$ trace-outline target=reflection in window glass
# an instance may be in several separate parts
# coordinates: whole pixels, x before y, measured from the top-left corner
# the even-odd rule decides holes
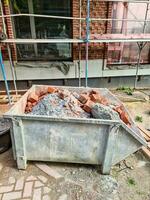
[[[108,63],[112,63],[116,64],[116,63],[120,64],[121,63],[125,64],[130,63],[137,63],[137,61],[139,53],[139,49],[137,43],[111,43],[113,44],[109,44],[108,51]],[[147,10],[147,4],[143,3],[138,4],[134,3],[126,3],[118,2],[120,3],[115,3],[113,4],[112,17],[115,19],[127,19],[140,20],[149,19],[150,17],[150,9]],[[128,21],[112,21],[112,33],[115,34],[135,34],[150,33],[150,24],[149,22],[145,23],[144,22]],[[141,58],[140,62],[143,63],[150,63],[150,58],[149,53],[150,49],[150,45],[148,42],[143,49],[141,54]]]
[[[57,19],[44,18],[38,17],[15,17],[14,20],[16,36],[18,38],[26,38],[49,39],[71,38],[71,20]],[[71,44],[55,43],[57,44],[37,44],[21,45],[17,45],[18,55],[19,60],[70,60],[72,56]],[[70,1],[66,0],[53,0],[49,1],[45,0],[42,1],[38,0],[30,0],[32,1],[24,0],[16,0],[13,5],[13,13],[30,13],[47,15],[66,16],[71,16],[71,9]]]

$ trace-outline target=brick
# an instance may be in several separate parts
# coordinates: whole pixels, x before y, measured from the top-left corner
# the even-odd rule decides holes
[[[58,94],[61,99],[65,99],[63,98],[70,96],[70,92],[67,90],[62,90],[61,92],[60,90]]]
[[[50,197],[48,195],[44,195],[42,199],[43,200],[50,200]]]
[[[64,177],[55,170],[48,166],[49,165],[43,164],[36,164],[36,166],[48,175],[56,180],[60,180],[58,181],[63,180],[64,180]]]
[[[102,99],[102,97],[98,94],[90,94],[90,97],[91,101],[95,102],[96,103],[100,103]]]
[[[88,101],[89,97],[87,94],[81,94],[78,99],[82,104],[84,104]]]
[[[14,192],[6,193],[3,195],[3,199],[1,200],[14,200],[22,198],[21,197],[21,191],[15,192],[17,191]]]
[[[52,189],[48,187],[44,187],[43,189],[43,193],[46,194],[48,194],[51,190]]]
[[[26,182],[25,185],[23,193],[23,197],[31,197],[32,196],[32,192],[33,182]]]
[[[47,178],[41,175],[37,177],[44,183],[48,182],[47,181]]]
[[[47,92],[50,93],[54,93],[58,90],[56,88],[52,87],[48,87]]]
[[[14,185],[9,185],[11,186],[0,186],[0,193],[4,193],[12,191],[14,187]]]
[[[24,177],[21,177],[21,178],[17,180],[15,188],[15,190],[22,190],[24,185]]]
[[[121,120],[126,124],[128,125],[129,124],[130,125],[129,119],[127,114],[123,111],[120,116]]]
[[[106,98],[102,98],[101,100],[101,104],[106,105],[106,106],[110,104],[109,103],[107,99]]]
[[[92,108],[94,104],[91,100],[89,100],[86,102],[87,103],[83,105],[82,108],[83,110],[89,113],[90,113]]]
[[[8,183],[10,184],[14,184],[16,181],[14,177],[9,177]]]
[[[44,184],[43,183],[39,181],[35,181],[35,185],[34,186],[35,188],[44,186]]]
[[[58,199],[59,200],[67,200],[68,198],[67,199],[67,194],[65,194],[61,195]]]
[[[3,168],[3,166],[0,162],[0,172]]]
[[[33,92],[29,94],[28,99],[29,102],[34,103],[38,101],[38,95],[37,95]]]
[[[31,175],[32,176],[30,176],[25,180],[28,181],[34,181],[38,179],[36,177]]]
[[[39,189],[34,189],[33,196],[33,200],[41,200],[41,196],[42,192],[41,193],[41,188],[37,188]]]
[[[113,109],[117,112],[118,112],[119,115],[121,120],[126,124],[130,126],[131,124],[129,118],[127,114],[124,110],[122,105],[120,106],[118,106]]]

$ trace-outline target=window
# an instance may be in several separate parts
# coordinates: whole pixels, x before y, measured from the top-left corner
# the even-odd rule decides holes
[[[133,63],[137,63],[138,56],[139,52],[139,48],[137,43],[110,43],[108,49],[108,64],[118,64],[123,63],[121,64]],[[113,18],[120,19],[129,19],[140,20],[149,19],[150,17],[150,10],[146,3],[124,3],[120,2],[118,3],[114,3],[113,6],[112,15],[113,13]],[[115,34],[121,34],[119,33],[128,34],[135,34],[146,33],[150,33],[150,24],[149,22],[145,23],[144,22],[128,21],[112,21],[112,33]],[[141,55],[141,63],[150,63],[150,59],[149,54],[150,46],[148,42],[143,49]]]
[[[71,20],[57,19],[44,18],[36,17],[15,17],[14,19],[16,38],[31,38],[44,39],[71,38],[72,28]],[[70,60],[72,56],[71,44],[59,43],[54,44],[36,44],[20,45],[22,44],[17,45],[18,57],[19,60]],[[53,0],[49,1],[45,0],[41,1],[42,0],[15,0],[12,6],[14,13],[29,13],[46,15],[67,16],[71,16],[71,8],[70,1],[66,0]]]

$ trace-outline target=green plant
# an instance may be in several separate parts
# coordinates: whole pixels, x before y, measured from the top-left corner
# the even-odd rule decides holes
[[[135,121],[140,122],[141,122],[142,124],[143,120],[142,116],[136,116],[135,119]]]
[[[133,186],[137,185],[136,184],[135,180],[132,178],[128,177],[127,180],[128,185]]]
[[[134,91],[134,89],[133,88],[121,86],[122,87],[117,88],[117,90],[122,91],[128,95],[132,95]]]

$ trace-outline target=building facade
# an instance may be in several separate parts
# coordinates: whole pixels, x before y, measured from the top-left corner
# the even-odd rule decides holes
[[[13,60],[15,65],[16,75],[18,80],[55,79],[60,79],[64,78],[68,79],[73,78],[78,78],[79,72],[81,77],[84,78],[85,74],[85,59],[86,55],[85,47],[85,43],[80,44],[76,43],[71,44],[61,43],[35,44],[11,44],[10,46]],[[97,21],[95,20],[90,22],[90,37],[95,35],[114,34],[137,34],[150,33],[150,28],[149,23],[139,21],[150,18],[149,4],[143,3],[140,4],[140,15],[139,12],[139,4],[134,3],[112,2],[94,0],[90,2],[90,18],[115,19],[133,19],[133,21],[113,21],[109,20]],[[6,17],[5,22],[7,37],[9,38],[32,39],[59,39],[74,38],[72,39],[86,38],[86,21],[75,19],[64,19],[60,18],[56,19],[31,16],[18,16],[14,17]],[[89,43],[89,77],[93,78],[123,76],[134,76],[139,53],[139,48],[137,43]],[[31,14],[74,17],[75,18],[86,18],[87,12],[87,0],[74,0],[70,1],[66,0],[53,0],[49,1],[43,0],[2,0],[2,7],[4,15],[17,14]],[[147,42],[142,50],[140,62],[142,67],[139,71],[139,75],[150,75],[150,64],[149,43]],[[8,59],[7,45],[6,44],[2,46],[2,52],[7,72],[7,76],[10,81],[12,79]],[[1,26],[3,26],[1,17]]]

